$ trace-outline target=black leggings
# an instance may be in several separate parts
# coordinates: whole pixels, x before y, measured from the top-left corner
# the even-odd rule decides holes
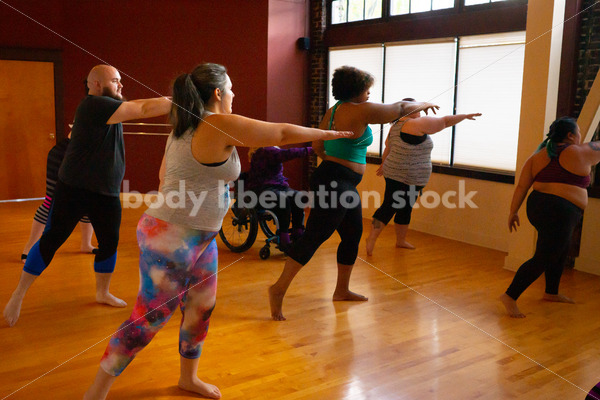
[[[545,272],[546,286],[545,293],[553,295],[558,294],[558,288],[571,241],[574,229],[582,217],[582,210],[564,198],[554,195],[533,191],[529,196],[527,202],[527,217],[538,233],[538,237],[534,256],[523,264],[517,271],[513,280],[506,292],[512,299],[517,300],[522,293],[538,278]]]
[[[277,198],[275,207],[262,207],[273,212],[277,217],[280,233],[289,233],[290,217],[291,216],[292,229],[300,229],[304,227],[304,209],[300,207],[295,199],[299,192],[288,187],[284,186],[266,186],[260,189],[259,195],[264,192],[271,192],[276,194]],[[282,197],[285,198],[285,207],[280,207]],[[266,206],[267,204],[261,205]]]
[[[78,222],[84,215],[88,216],[94,229],[98,243],[98,252],[95,257],[94,267],[96,272],[113,272],[119,238],[119,231],[121,219],[121,205],[119,197],[108,196],[73,187],[58,181],[52,204],[49,219],[44,232],[38,243],[36,243],[33,256],[27,258],[24,271],[38,276],[49,264],[57,251],[71,234]]]
[[[288,252],[288,256],[302,265],[307,264],[318,248],[337,230],[341,240],[337,250],[337,263],[344,265],[353,265],[356,259],[362,233],[362,210],[360,197],[356,188],[363,176],[340,164],[329,161],[323,161],[312,175],[310,184],[314,197],[314,205],[310,212],[304,233],[292,246]]]
[[[394,221],[396,224],[407,225],[410,223],[413,206],[424,186],[409,185],[393,179],[385,178],[386,185],[385,190],[384,199],[381,205],[374,214],[373,218],[378,220],[387,225],[395,213]]]

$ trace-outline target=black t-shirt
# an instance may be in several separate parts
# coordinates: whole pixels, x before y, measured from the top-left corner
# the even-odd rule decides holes
[[[114,196],[119,196],[121,183],[124,176],[125,168],[123,132],[121,123],[107,125],[106,123],[122,103],[122,101],[104,96],[94,96],[88,95],[79,105],[75,114],[70,143],[59,171],[59,179],[69,185],[105,195]]]

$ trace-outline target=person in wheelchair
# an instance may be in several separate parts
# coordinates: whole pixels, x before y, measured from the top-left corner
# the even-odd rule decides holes
[[[313,153],[312,147],[302,147],[282,149],[277,146],[266,147],[250,148],[248,155],[250,163],[250,168],[245,183],[245,189],[254,191],[260,198],[260,194],[267,191],[275,193],[277,200],[268,202],[268,204],[259,204],[260,208],[268,209],[276,215],[278,221],[279,229],[276,233],[279,238],[279,248],[284,252],[291,242],[300,237],[304,231],[304,210],[294,200],[298,192],[290,187],[288,180],[283,173],[283,163],[290,160],[307,156]],[[291,216],[292,231],[289,230]]]

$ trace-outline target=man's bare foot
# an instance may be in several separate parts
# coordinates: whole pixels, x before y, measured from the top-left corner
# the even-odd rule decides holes
[[[4,318],[10,327],[14,326],[19,318],[22,303],[22,299],[15,298],[13,294],[3,310],[3,314]]]
[[[80,251],[83,253],[87,253],[92,254],[95,247],[94,247],[90,245],[88,246],[83,246],[83,244],[80,248]]]
[[[574,300],[568,297],[561,294],[553,295],[546,293],[544,293],[543,300],[551,302],[557,302],[575,304]]]
[[[207,397],[213,399],[221,399],[221,393],[217,386],[205,383],[196,377],[193,381],[189,382],[184,380],[180,378],[178,385],[181,389],[199,394],[204,397]]]
[[[505,306],[506,310],[510,317],[515,318],[525,318],[526,316],[521,312],[517,306],[516,301],[509,296],[505,293],[503,293],[499,298],[499,299],[503,304]]]
[[[269,295],[269,299],[272,319],[276,321],[282,321],[286,320],[282,313],[282,306],[284,295],[286,293],[282,293],[276,290],[274,286],[270,286],[268,291]]]
[[[366,240],[366,251],[368,256],[372,256],[373,251],[374,249],[376,239],[371,239],[370,235]]]
[[[123,300],[116,297],[107,291],[106,293],[97,293],[96,296],[96,300],[98,303],[105,304],[115,307],[126,307],[127,303]]]
[[[368,298],[365,296],[347,290],[343,292],[337,292],[339,291],[334,292],[333,297],[333,301],[368,301]]]
[[[398,248],[415,249],[415,246],[410,243],[406,241],[402,241],[404,242],[396,242],[396,247]]]

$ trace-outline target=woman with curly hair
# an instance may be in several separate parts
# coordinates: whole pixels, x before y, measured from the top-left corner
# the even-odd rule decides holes
[[[338,270],[337,285],[333,295],[333,301],[366,301],[367,297],[349,290],[350,277],[357,255],[362,233],[362,209],[357,187],[366,169],[366,158],[367,148],[374,139],[369,124],[379,124],[388,123],[418,111],[435,111],[439,107],[429,103],[402,101],[392,104],[380,104],[368,102],[371,88],[374,82],[373,76],[369,73],[350,66],[344,66],[335,70],[332,81],[332,93],[337,103],[327,111],[320,125],[320,129],[334,129],[354,132],[353,136],[324,142],[320,140],[313,142],[313,150],[323,161],[312,175],[310,185],[315,194],[315,201],[308,218],[304,235],[290,247],[283,272],[275,284],[269,288],[271,315],[274,320],[285,320],[282,311],[283,298],[293,279],[303,266],[307,264],[321,244],[337,231],[341,239],[337,252],[337,264]]]

